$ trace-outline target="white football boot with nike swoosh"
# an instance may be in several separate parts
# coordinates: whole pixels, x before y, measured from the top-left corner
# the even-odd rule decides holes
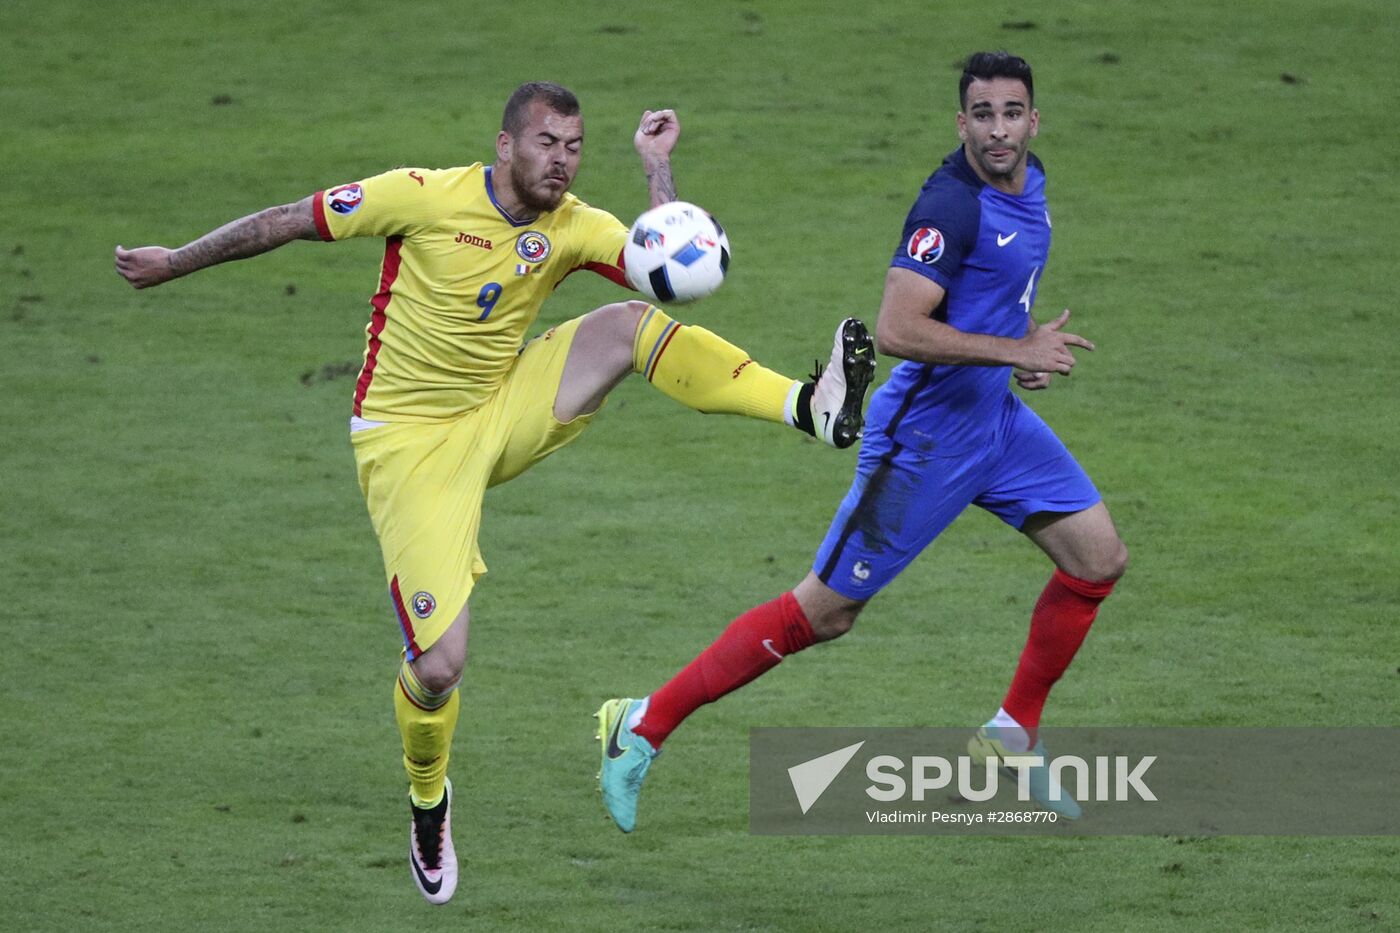
[[[863,410],[865,395],[873,380],[876,367],[875,345],[864,323],[856,318],[846,318],[837,328],[829,363],[823,368],[819,366],[813,377],[815,381],[810,402],[813,433],[828,444],[839,449],[850,447],[862,437],[864,422]]]
[[[415,884],[424,898],[433,904],[444,904],[452,898],[457,883],[458,866],[451,835],[450,817],[452,792],[451,781],[446,780],[443,797],[435,807],[423,809],[411,804],[412,817],[410,825],[410,866]]]

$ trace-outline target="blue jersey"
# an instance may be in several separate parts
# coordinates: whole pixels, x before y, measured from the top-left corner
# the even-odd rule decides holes
[[[1024,192],[1014,196],[997,190],[977,177],[960,146],[926,181],[905,222],[902,239],[890,265],[921,274],[943,286],[947,293],[932,317],[965,332],[1020,339],[1026,333],[1038,282],[1047,260],[1051,237],[1043,165],[1029,154]],[[873,395],[869,408],[863,453],[880,454],[901,447],[938,455],[962,453],[992,443],[1010,387],[1010,367],[924,364],[905,360],[895,367],[889,380]]]

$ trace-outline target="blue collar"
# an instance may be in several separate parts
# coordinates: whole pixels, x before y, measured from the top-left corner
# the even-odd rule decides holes
[[[494,192],[492,180],[492,166],[489,165],[485,167],[485,185],[486,191],[491,202],[501,216],[509,223],[513,226],[518,227],[527,225],[529,221],[518,221],[511,214],[505,210],[497,200]]]

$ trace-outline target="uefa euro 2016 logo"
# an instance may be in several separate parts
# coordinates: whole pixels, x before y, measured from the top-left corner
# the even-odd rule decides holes
[[[517,237],[516,246],[518,255],[528,263],[539,263],[545,260],[551,252],[551,244],[545,235],[537,231],[528,231]]]
[[[638,226],[634,232],[632,239],[633,243],[648,250],[660,248],[664,245],[666,239],[663,232],[647,227]]]
[[[945,244],[945,239],[941,231],[935,228],[922,227],[915,230],[911,235],[907,245],[907,253],[909,257],[926,265],[932,265],[943,255]]]
[[[349,184],[334,188],[326,193],[327,204],[334,212],[344,215],[348,215],[357,209],[363,201],[363,190],[359,184]]]

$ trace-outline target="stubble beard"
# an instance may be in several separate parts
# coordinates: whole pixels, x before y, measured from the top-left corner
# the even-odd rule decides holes
[[[551,211],[558,207],[564,195],[567,191],[567,187],[551,198],[539,194],[527,184],[530,179],[522,178],[519,168],[512,162],[510,177],[511,183],[517,198],[527,209],[543,213]]]
[[[991,178],[1004,179],[1013,179],[1025,161],[1026,155],[1025,150],[1021,147],[1014,147],[1009,145],[996,148],[1006,148],[1011,150],[1016,154],[1006,170],[999,169],[991,160],[990,156],[980,147],[976,150],[976,158],[983,171]]]

